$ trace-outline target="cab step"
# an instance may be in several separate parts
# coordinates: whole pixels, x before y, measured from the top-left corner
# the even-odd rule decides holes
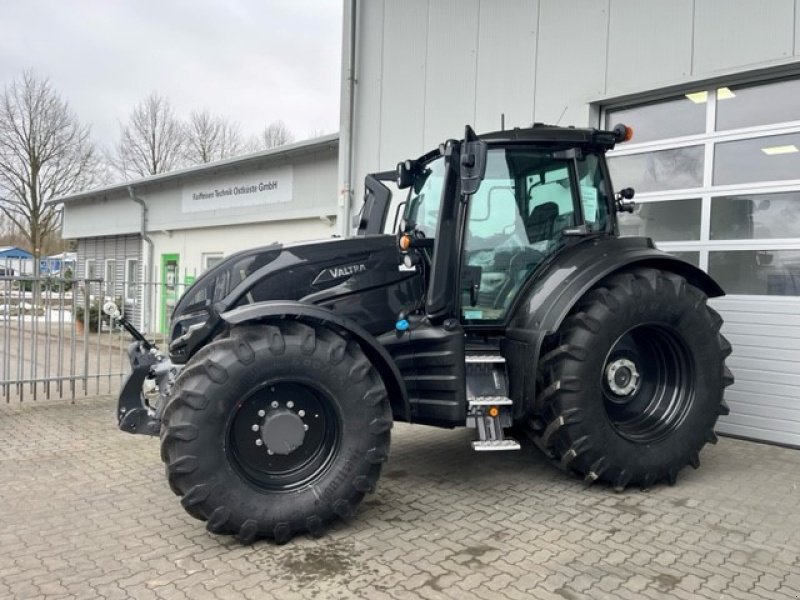
[[[467,354],[464,361],[468,364],[501,364],[506,362],[505,358],[498,354]]]
[[[468,403],[470,408],[476,407],[495,406],[509,406],[513,405],[513,401],[509,398],[504,396],[476,396],[478,397],[469,398]]]
[[[495,451],[520,450],[521,446],[516,440],[510,438],[506,438],[501,440],[478,440],[471,442],[473,450],[478,451]]]
[[[468,403],[467,426],[477,429],[478,439],[472,442],[472,448],[476,451],[489,451],[520,450],[520,445],[516,440],[505,437],[503,429],[512,425],[512,413],[513,399],[503,395],[469,396]]]

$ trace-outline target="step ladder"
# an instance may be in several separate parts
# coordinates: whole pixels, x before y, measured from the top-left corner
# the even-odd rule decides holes
[[[476,428],[479,438],[471,443],[474,451],[487,451],[520,450],[520,444],[515,440],[504,436],[503,428],[511,426],[513,401],[507,395],[507,383],[505,369],[505,358],[499,354],[483,353],[466,354],[468,410],[466,426]]]

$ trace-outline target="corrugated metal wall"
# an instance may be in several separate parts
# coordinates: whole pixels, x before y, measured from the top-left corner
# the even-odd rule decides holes
[[[781,299],[777,298],[757,299],[727,297],[712,301],[712,305],[719,310],[725,320],[723,332],[732,344],[733,352],[727,363],[736,377],[736,383],[725,392],[731,410],[730,416],[719,419],[718,430],[724,433],[800,446],[800,350],[800,300],[795,298]]]
[[[774,67],[784,73],[800,73],[800,0],[371,0],[358,2],[354,144],[354,178],[357,198],[363,192],[362,181],[366,173],[393,167],[400,160],[418,155],[449,137],[461,137],[465,123],[473,124],[479,132],[499,129],[501,112],[505,114],[507,127],[526,126],[535,121],[581,126],[598,125],[598,102],[624,96],[633,101],[652,96],[653,90]],[[734,413],[720,422],[720,431],[800,446],[800,312],[800,300],[733,298],[716,302],[726,321],[725,330],[735,347],[730,362],[738,381],[727,393]]]
[[[122,297],[124,293],[124,286],[126,278],[126,259],[135,259],[139,261],[139,281],[142,281],[142,243],[140,235],[120,235],[79,239],[77,245],[77,252],[76,279],[83,279],[87,277],[86,266],[88,260],[94,260],[96,265],[96,277],[105,279],[105,260],[110,259],[115,260],[115,295]],[[141,298],[128,307],[135,324],[141,324],[142,314],[141,315],[142,303]]]

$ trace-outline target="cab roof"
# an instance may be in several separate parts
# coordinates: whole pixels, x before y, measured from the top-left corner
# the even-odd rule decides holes
[[[591,128],[561,127],[539,123],[535,123],[529,128],[516,128],[479,134],[478,139],[491,143],[548,143],[571,146],[586,146],[604,150],[611,150],[617,141],[613,132]]]

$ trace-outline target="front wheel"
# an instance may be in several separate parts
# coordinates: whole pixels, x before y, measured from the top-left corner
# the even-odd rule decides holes
[[[591,481],[600,479],[620,490],[631,484],[647,487],[660,480],[675,481],[678,471],[688,464],[699,467],[699,453],[705,443],[717,441],[713,430],[719,415],[729,412],[723,400],[724,388],[734,381],[724,362],[732,348],[719,332],[723,319],[706,304],[707,296],[677,274],[648,268],[638,268],[608,276],[579,301],[550,343],[539,367],[540,397],[543,408],[539,419],[538,444],[563,467]]]
[[[181,497],[183,506],[192,516],[205,521],[212,533],[233,533],[247,544],[262,536],[283,543],[297,533],[320,534],[335,517],[348,518],[366,493],[373,490],[388,454],[392,419],[388,398],[380,377],[355,342],[326,327],[281,320],[274,324],[243,326],[232,329],[229,337],[218,339],[196,354],[181,374],[166,410],[161,431],[162,454],[171,488]]]

